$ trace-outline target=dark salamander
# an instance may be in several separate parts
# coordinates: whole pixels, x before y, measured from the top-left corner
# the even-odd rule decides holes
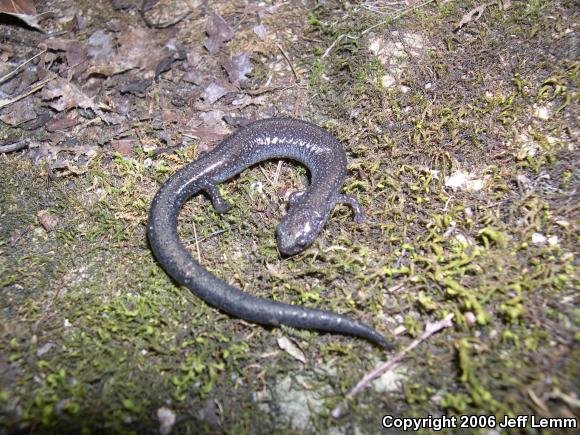
[[[305,191],[292,193],[288,212],[277,227],[277,243],[282,254],[291,255],[299,252],[311,244],[322,230],[335,203],[348,203],[354,210],[356,223],[362,221],[363,215],[360,206],[354,197],[339,193],[346,175],[346,155],[340,143],[324,129],[307,122],[293,119],[273,118],[251,123],[223,141],[214,149],[188,165],[169,178],[161,187],[153,199],[149,215],[148,236],[152,250],[162,267],[178,282],[186,286],[195,294],[210,304],[231,315],[255,323],[274,326],[283,324],[298,328],[304,328],[363,337],[388,349],[393,348],[377,331],[363,324],[333,313],[281,303],[253,296],[229,285],[206,270],[193,258],[180,241],[177,230],[177,219],[184,202],[202,190],[211,198],[216,211],[225,212],[232,206],[220,196],[217,185],[231,178],[245,169],[263,160],[285,158],[295,160],[305,165],[310,171],[310,185]]]

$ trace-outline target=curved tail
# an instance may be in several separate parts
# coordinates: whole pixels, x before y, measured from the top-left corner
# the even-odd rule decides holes
[[[196,295],[210,304],[231,315],[248,321],[265,325],[276,326],[282,324],[294,327],[324,331],[361,337],[390,350],[394,347],[379,333],[368,326],[340,315],[324,311],[295,306],[253,296],[229,285],[203,268],[190,254],[180,241],[177,230],[177,220],[180,209],[186,200],[202,189],[199,183],[182,184],[186,167],[168,180],[157,193],[151,205],[148,227],[148,238],[155,257],[168,274],[178,282],[186,286]]]

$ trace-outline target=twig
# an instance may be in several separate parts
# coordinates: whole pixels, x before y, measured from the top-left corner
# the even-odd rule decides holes
[[[283,163],[283,162],[284,161],[280,160],[277,165],[277,166],[273,181],[275,186],[277,184],[279,179]]]
[[[0,99],[0,108],[2,108],[20,100],[32,94],[41,89],[49,82],[56,78],[58,76],[54,76],[49,78],[42,81],[24,93],[12,99]]]
[[[248,94],[246,95],[257,96],[266,93],[279,91],[281,90],[285,90],[293,88],[297,85],[295,84],[289,84],[287,85],[282,85],[274,87],[272,87],[268,85],[262,86],[254,90],[243,90],[243,93]]]
[[[430,336],[443,329],[452,326],[453,313],[446,315],[446,317],[438,322],[427,324],[424,332],[420,337],[416,339],[404,349],[396,354],[393,358],[368,373],[346,396],[342,405],[338,405],[330,414],[335,418],[339,418],[342,414],[346,406],[347,401],[351,399],[369,385],[371,381],[398,366],[403,357],[422,342],[429,338]]]
[[[346,34],[342,34],[338,36],[334,41],[325,51],[321,58],[325,58],[339,41],[344,37],[346,36]]]
[[[384,20],[368,28],[361,32],[361,36],[382,25],[383,25],[392,20],[398,19],[412,11],[420,8],[428,4],[433,2],[435,0],[425,0],[418,4],[409,7],[403,10],[399,13],[391,16]]]
[[[10,78],[16,74],[22,67],[47,51],[47,49],[44,49],[39,53],[35,55],[29,59],[25,61],[16,67],[14,70],[0,78],[0,84],[3,83]]]
[[[349,34],[342,34],[337,37],[333,43],[329,46],[321,57],[323,59],[327,56],[340,40],[346,37],[346,38],[354,40],[358,40],[359,38],[375,28],[380,26],[392,20],[398,19],[412,11],[419,8],[424,6],[434,1],[435,0],[426,0],[416,5],[410,6],[397,14],[389,16],[388,18],[362,31],[358,37],[353,36]]]
[[[293,64],[288,55],[280,44],[276,44],[278,48],[281,52],[285,58],[291,69],[295,78],[296,82],[299,83],[301,81],[299,76],[293,65]]]
[[[349,39],[356,40],[360,38],[356,37],[355,37],[349,34],[340,34],[335,40],[327,49],[321,57],[323,59],[325,58],[336,45],[339,41],[345,37]]]
[[[266,172],[261,166],[260,169],[260,170],[265,177],[272,186],[276,186],[275,185],[272,179],[270,179],[270,178]]]
[[[201,263],[201,256],[199,247],[199,243],[197,235],[196,226],[194,222],[193,225],[193,229],[195,241],[196,249],[198,258],[198,262]]]
[[[28,139],[22,139],[7,145],[0,145],[0,154],[2,153],[6,153],[20,150],[21,149],[26,147],[28,143]]]
[[[240,226],[240,224],[234,224],[224,229],[218,230],[206,236],[199,239],[198,238],[198,243],[201,243],[213,237],[224,233],[232,230]],[[184,238],[183,243],[189,243],[195,240],[195,238],[188,238],[190,239],[185,239]]]
[[[397,1],[388,1],[382,0],[380,1],[366,1],[362,6],[363,8],[375,13],[382,15],[392,14],[398,10],[400,10],[402,5],[407,5],[408,1],[403,0]]]

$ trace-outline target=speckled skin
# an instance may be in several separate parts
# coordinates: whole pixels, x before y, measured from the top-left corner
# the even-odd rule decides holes
[[[154,254],[167,273],[205,301],[231,315],[259,324],[275,326],[282,324],[297,327],[360,336],[389,349],[391,345],[375,330],[363,324],[333,313],[285,304],[253,296],[229,285],[206,270],[189,254],[180,241],[177,231],[177,217],[185,201],[200,191],[205,191],[212,200],[215,209],[219,212],[227,211],[230,206],[220,195],[216,185],[234,176],[250,166],[267,159],[286,158],[299,161],[310,170],[311,182],[308,190],[291,194],[289,210],[277,228],[277,240],[280,251],[286,255],[295,254],[311,244],[321,231],[336,203],[344,202],[351,205],[355,213],[355,222],[364,219],[358,203],[353,197],[339,194],[346,174],[346,155],[341,145],[328,132],[308,122],[292,119],[272,118],[255,122],[243,128],[222,142],[214,149],[188,165],[168,179],[160,188],[153,200],[149,216],[148,237]]]

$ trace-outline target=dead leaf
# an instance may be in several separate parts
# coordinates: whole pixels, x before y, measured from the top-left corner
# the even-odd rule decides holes
[[[78,124],[78,120],[74,118],[65,116],[54,120],[48,123],[45,127],[47,131],[52,132],[61,131],[69,129],[77,125]]]
[[[57,111],[61,111],[77,107],[85,109],[92,109],[96,114],[98,110],[92,98],[90,98],[82,92],[82,90],[72,83],[58,76],[56,79],[48,83],[42,90],[42,96],[43,100],[48,101],[48,105]]]
[[[306,359],[304,353],[300,350],[296,344],[286,337],[282,337],[277,340],[280,348],[285,351],[290,355],[303,363],[306,363]]]
[[[32,0],[0,0],[0,12],[4,13],[13,14],[36,15],[37,11]]]
[[[488,5],[480,5],[467,13],[463,16],[460,22],[456,27],[456,31],[460,29],[468,23],[476,21],[481,17],[487,6]]]
[[[101,62],[106,61],[112,57],[113,53],[113,38],[111,34],[103,30],[97,30],[89,37],[88,42],[88,55],[92,58],[94,62]]]
[[[186,59],[186,54],[182,51],[177,51],[162,59],[158,64],[155,71],[155,77],[156,79],[163,73],[170,70],[174,62],[178,61],[182,61]]]
[[[142,7],[143,11],[147,12],[159,3],[160,0],[144,0],[142,4]]]
[[[144,95],[145,92],[153,82],[152,79],[140,80],[137,79],[130,82],[121,85],[118,91],[122,94],[130,93],[136,95]]]
[[[212,81],[205,89],[201,95],[201,98],[205,100],[207,103],[212,104],[218,100],[225,95],[228,91],[226,88]]]
[[[466,25],[472,22],[479,20],[487,7],[495,5],[499,6],[501,10],[507,10],[511,5],[511,0],[504,0],[503,2],[499,0],[495,0],[490,2],[483,4],[475,8],[464,14],[459,24],[455,27],[454,32],[456,32],[463,28]]]
[[[136,27],[132,27],[117,36],[117,41],[118,49],[112,51],[112,55],[92,65],[89,70],[89,74],[98,74],[108,76],[116,75],[135,68],[145,71],[140,78],[147,79],[154,76],[154,72],[161,59],[167,56],[167,52],[164,48],[167,43],[167,38],[166,34],[143,28]]]
[[[207,78],[204,74],[199,71],[195,70],[189,70],[185,76],[183,78],[184,81],[200,86],[201,85],[207,80]]]
[[[36,9],[32,0],[0,0],[0,14],[6,14],[14,17],[22,21],[31,27],[44,32],[39,23],[43,18],[53,14],[53,12],[47,12],[37,15]]]
[[[8,45],[0,44],[0,61],[5,62],[6,62],[11,58],[14,56],[14,52],[12,48]]]
[[[219,110],[212,110],[214,111],[205,112],[199,115],[200,119],[204,122],[203,123],[209,126],[221,125],[222,121],[223,118],[225,113],[223,111]]]
[[[64,38],[57,38],[46,41],[47,48],[53,52],[63,52],[66,63],[62,66],[61,71],[72,69],[73,73],[68,76],[76,77],[83,73],[88,67],[88,55],[85,46],[78,41]],[[54,62],[49,55],[51,53],[46,53],[44,61],[48,63]]]
[[[25,122],[31,121],[37,117],[37,113],[33,110],[35,105],[33,100],[29,98],[25,98],[19,101],[18,101],[11,105],[10,109],[5,109],[0,116],[0,120],[5,123],[12,126],[17,126]]]
[[[253,27],[253,30],[256,35],[262,40],[265,40],[267,37],[267,31],[265,27],[262,23],[259,24]]]
[[[204,45],[211,55],[218,52],[222,44],[232,39],[234,35],[233,31],[226,21],[220,16],[214,13],[212,13],[208,19],[206,27],[206,32],[208,36],[204,43]]]
[[[48,122],[49,122],[52,117],[51,113],[48,112],[48,110],[36,109],[41,111],[38,113],[37,111],[37,117],[33,120],[29,121],[21,126],[22,129],[30,131],[35,130],[43,126]]]
[[[51,13],[50,12],[44,14],[34,15],[14,14],[10,14],[6,13],[6,14],[14,17],[22,21],[28,25],[28,26],[38,30],[44,33],[44,29],[41,27],[40,22],[41,20]],[[0,12],[1,15],[4,12]]]
[[[135,145],[135,140],[131,139],[121,139],[119,140],[115,140],[111,141],[111,145],[113,149],[121,154],[126,157],[134,157],[134,153],[133,149]]]
[[[122,10],[127,9],[131,7],[133,2],[130,0],[112,0],[112,5],[113,9],[118,10]]]
[[[206,144],[206,146],[208,142],[216,142],[231,134],[230,130],[224,127],[219,125],[205,126],[201,126],[188,126],[187,132],[189,136],[199,138],[201,142]],[[204,147],[200,146],[200,150]]]
[[[58,216],[55,215],[46,210],[42,210],[37,213],[37,218],[40,225],[48,232],[50,232],[55,229],[59,221]]]
[[[229,59],[223,62],[222,65],[226,71],[228,75],[230,81],[234,84],[238,84],[243,82],[247,79],[246,75],[250,73],[253,69],[250,61],[250,56],[248,52],[242,52],[233,56]]]

